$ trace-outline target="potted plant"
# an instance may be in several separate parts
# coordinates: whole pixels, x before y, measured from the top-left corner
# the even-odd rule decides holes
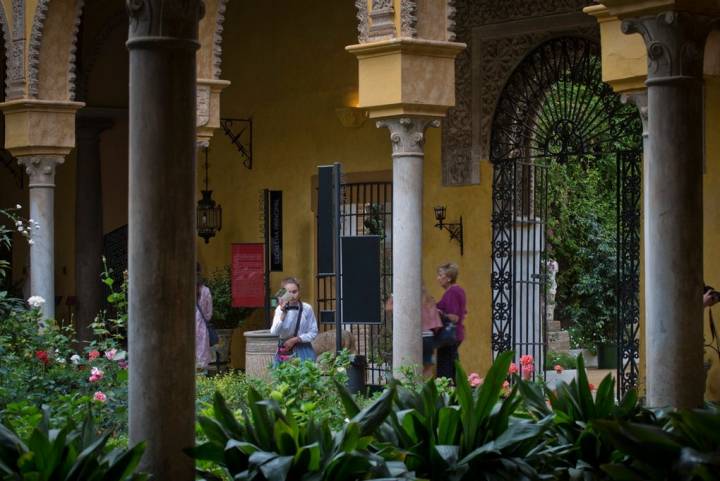
[[[230,265],[215,269],[207,280],[207,285],[211,292],[213,303],[213,311],[212,322],[217,331],[219,339],[218,344],[213,348],[218,355],[217,363],[222,366],[226,366],[229,362],[230,358],[230,350],[233,330],[237,328],[243,320],[247,318],[254,310],[254,308],[237,308],[232,306],[232,293],[231,272]]]
[[[546,355],[545,364],[545,382],[550,389],[555,389],[559,382],[564,382],[568,385],[572,380],[577,378],[577,359],[570,354],[562,352],[547,351]]]

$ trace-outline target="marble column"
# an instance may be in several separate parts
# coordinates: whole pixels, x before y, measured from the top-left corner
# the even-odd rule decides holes
[[[103,247],[103,209],[100,146],[100,133],[113,125],[109,120],[94,118],[80,118],[76,124],[76,172],[75,243],[76,273],[75,277],[77,337],[79,341],[89,342],[93,335],[91,324],[103,306],[104,288],[100,278],[103,267],[102,263]]]
[[[129,26],[129,207],[129,432],[130,444],[146,441],[146,449],[139,468],[163,480],[193,481],[195,463],[182,450],[195,444],[195,329],[194,324],[196,227],[195,223],[196,155],[196,52],[198,48],[198,23],[203,11],[202,0],[128,0]]]
[[[704,45],[710,26],[710,18],[683,12],[667,11],[659,14],[624,20],[623,28],[624,33],[641,33],[648,48],[648,144],[645,181],[645,272],[647,404],[651,406],[698,407],[702,405],[705,388],[703,362],[703,310],[702,303],[703,269],[702,165],[703,157],[703,95],[702,90]]]
[[[403,117],[377,121],[377,127],[385,127],[389,129],[393,152],[393,200],[392,233],[393,255],[393,367],[395,374],[402,365],[412,365],[422,369],[422,325],[421,316],[422,294],[422,266],[423,262],[422,241],[423,170],[425,131],[427,127],[439,127],[440,120],[418,117]]]
[[[29,177],[29,218],[36,222],[39,227],[32,232],[32,242],[30,250],[30,287],[32,296],[41,296],[46,302],[42,307],[42,314],[45,319],[55,319],[54,252],[54,212],[55,170],[57,165],[63,163],[65,157],[56,155],[38,155],[19,158],[19,163],[24,166]]]

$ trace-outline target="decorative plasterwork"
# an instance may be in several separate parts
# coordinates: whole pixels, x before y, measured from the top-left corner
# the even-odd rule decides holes
[[[633,19],[624,20],[622,24],[623,33],[638,33],[642,35],[647,46],[648,60],[648,85],[662,79],[672,82],[688,78],[702,79],[705,41],[715,19],[709,17],[681,12],[668,11],[654,15]]]
[[[393,157],[398,156],[424,155],[425,131],[429,127],[440,127],[440,121],[437,119],[418,117],[403,117],[380,120],[376,123],[377,128],[381,128],[385,127],[389,129],[393,152]]]
[[[506,0],[453,0],[455,11],[455,28],[458,41],[467,43],[467,49],[459,54],[456,60],[455,79],[456,85],[455,106],[449,110],[443,125],[442,138],[442,176],[444,185],[461,185],[476,184],[480,182],[480,161],[489,159],[489,148],[490,128],[496,103],[502,89],[513,69],[533,47],[548,39],[561,34],[575,34],[597,38],[597,27],[570,28],[559,30],[551,25],[532,33],[518,33],[509,28],[507,35],[483,40],[478,46],[473,39],[473,28],[530,18],[536,18],[538,22],[553,23],[540,17],[551,15],[579,11],[590,2],[586,0],[536,0],[528,1]]]
[[[12,45],[11,35],[7,18],[3,4],[0,3],[0,24],[2,29],[2,33],[4,42],[4,46],[6,54],[6,67],[9,72],[11,66],[11,62],[10,58]],[[5,85],[5,92],[6,98],[9,94],[9,89],[10,85],[8,76],[6,74]]]
[[[222,41],[223,25],[225,18],[226,5],[228,0],[217,0],[217,8],[216,27],[213,38],[213,79],[220,79],[221,74],[222,52]]]
[[[358,21],[358,43],[364,43],[368,42],[369,34],[369,24],[368,7],[367,0],[356,0],[355,5],[357,12],[356,17]]]
[[[12,8],[13,28],[10,47],[7,51],[8,83],[6,94],[6,100],[11,100],[20,98],[24,96],[25,88],[25,7],[24,0],[12,0]]]
[[[401,10],[400,14],[401,32],[401,36],[415,38],[417,35],[416,27],[417,23],[417,9],[416,0],[401,0]]]
[[[82,12],[84,5],[84,0],[76,0],[76,10],[73,22],[73,27],[70,50],[69,60],[68,83],[68,92],[70,100],[76,100],[76,77],[77,59],[76,59],[79,28],[82,16]]]
[[[456,0],[447,0],[447,33],[446,33],[448,41],[456,41],[456,15],[457,11],[456,6]]]
[[[395,12],[392,0],[372,0],[372,8],[369,14],[370,19],[369,36],[369,40],[375,41],[392,38],[396,36],[395,19]]]
[[[47,15],[49,0],[39,0],[36,7],[32,25],[28,51],[28,94],[30,98],[37,98],[38,94],[39,66],[40,60],[40,52],[42,41],[42,36]]]

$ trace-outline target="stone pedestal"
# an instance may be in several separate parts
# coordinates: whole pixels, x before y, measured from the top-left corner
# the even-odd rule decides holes
[[[246,343],[245,374],[249,377],[269,380],[269,369],[273,361],[278,345],[278,336],[270,334],[270,330],[266,330],[248,331],[244,333]]]
[[[703,285],[702,228],[703,93],[702,86],[704,44],[710,27],[710,18],[683,12],[669,11],[623,21],[623,31],[627,33],[641,33],[648,48],[648,148],[645,153],[645,265],[647,402],[649,406],[700,407],[703,402],[703,324],[702,289]]]
[[[19,162],[25,166],[29,179],[29,217],[40,227],[32,232],[32,244],[30,250],[30,275],[31,295],[43,297],[46,301],[42,308],[42,314],[45,319],[54,319],[55,315],[54,256],[54,209],[55,167],[64,161],[64,156],[43,155],[20,157]]]
[[[439,127],[439,120],[420,117],[401,117],[378,121],[376,126],[389,128],[393,152],[393,213],[392,226],[393,248],[393,367],[395,374],[403,364],[422,368],[422,323],[421,316],[422,294],[422,230],[423,170],[425,131],[428,126]]]
[[[147,444],[139,468],[162,480],[193,481],[194,477],[194,461],[183,451],[195,444],[195,258],[196,236],[195,207],[196,185],[196,56],[199,20],[203,9],[201,0],[129,0],[127,4],[130,21],[128,41],[129,57],[129,293],[129,436],[131,445],[143,441]]]

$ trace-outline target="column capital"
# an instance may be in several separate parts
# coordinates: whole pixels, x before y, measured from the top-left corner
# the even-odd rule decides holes
[[[56,166],[64,162],[64,156],[45,155],[24,156],[18,159],[18,163],[24,166],[27,174],[29,175],[29,188],[40,187],[44,187],[55,188],[55,174]]]
[[[624,92],[621,96],[621,101],[626,104],[631,103],[637,107],[643,124],[643,135],[646,135],[648,119],[648,101],[647,90],[641,90],[637,91]]]
[[[198,49],[198,22],[204,15],[204,2],[200,0],[178,0],[170,2],[159,0],[126,0],[129,21],[129,32],[127,45],[129,49],[145,46],[149,43],[157,45],[164,44],[169,48],[185,48]]]
[[[708,16],[670,10],[655,14],[625,19],[622,24],[622,31],[627,34],[632,33],[639,33],[643,38],[647,47],[648,65],[648,78],[647,85],[691,80],[696,81],[702,80],[703,70],[704,48],[707,37],[716,19]]]
[[[380,120],[375,124],[379,128],[389,128],[393,151],[393,157],[399,156],[424,155],[425,131],[428,127],[440,127],[440,122],[438,118],[416,117],[399,117]]]

